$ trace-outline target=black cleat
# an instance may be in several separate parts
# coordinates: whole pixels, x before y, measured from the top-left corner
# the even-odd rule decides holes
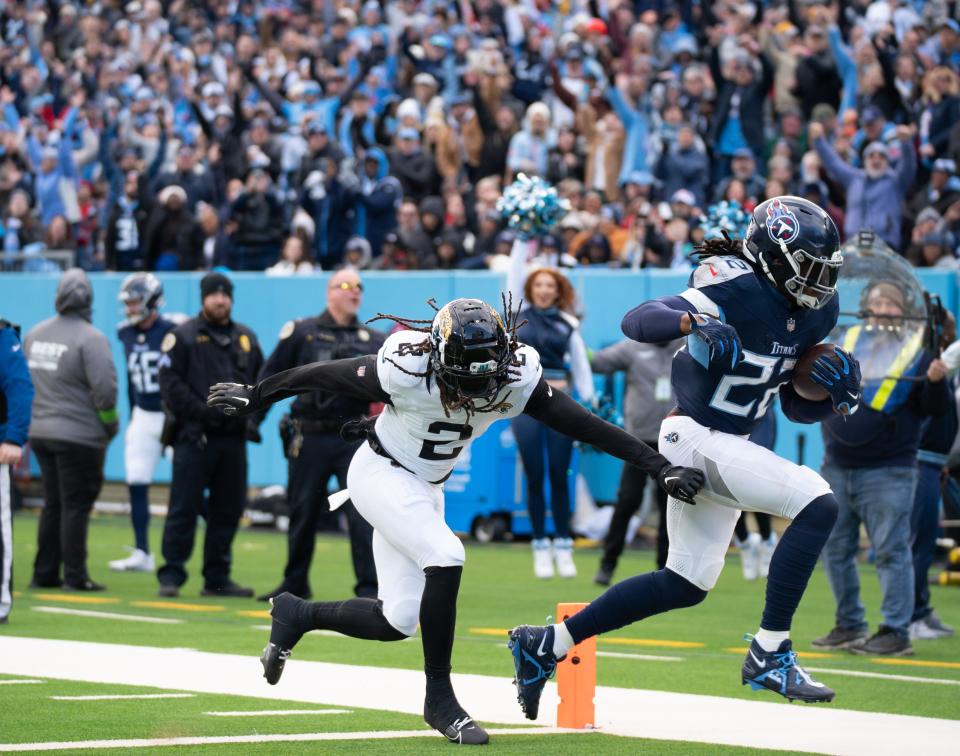
[[[171,598],[177,598],[180,594],[180,588],[176,585],[167,583],[169,584],[160,584],[158,592],[158,597]]]
[[[199,595],[206,597],[222,597],[245,598],[252,598],[254,595],[254,590],[248,587],[242,586],[229,579],[226,583],[217,586],[205,585]]]
[[[270,613],[272,618],[270,639],[261,656],[261,662],[264,668],[264,676],[269,684],[275,685],[281,677],[285,664],[293,648],[307,630],[301,616],[304,601],[289,593],[283,593],[278,596],[270,599]]]
[[[460,745],[486,745],[489,741],[489,737],[485,730],[472,719],[459,704],[455,698],[451,698],[440,704],[432,704],[428,699],[424,705],[424,718],[427,723],[442,734],[452,743]]]
[[[835,696],[835,692],[824,684],[814,681],[810,675],[797,664],[797,654],[792,651],[792,642],[788,639],[783,641],[776,652],[766,652],[753,638],[742,668],[742,684],[749,684],[752,690],[767,689],[779,694],[791,701],[798,700],[808,703],[831,702]]]
[[[100,592],[108,590],[105,585],[94,582],[88,578],[87,579],[77,583],[70,583],[64,582],[62,589],[69,592]]]
[[[546,682],[555,674],[557,662],[564,658],[557,659],[553,652],[554,630],[553,626],[533,626],[521,625],[510,631],[508,646],[513,653],[518,701],[527,718],[534,721],[538,715],[540,698]]]
[[[309,588],[297,589],[292,589],[281,584],[281,585],[269,592],[262,594],[257,597],[257,601],[266,602],[286,592],[303,599],[308,600],[312,599],[312,593]]]

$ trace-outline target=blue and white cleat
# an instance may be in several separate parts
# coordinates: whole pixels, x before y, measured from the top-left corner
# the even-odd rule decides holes
[[[785,697],[790,701],[799,700],[807,703],[830,702],[835,696],[835,692],[823,684],[815,681],[797,662],[797,655],[792,649],[792,645],[789,639],[783,641],[775,652],[766,652],[753,638],[742,668],[742,683],[750,686],[752,690],[768,689]]]
[[[521,625],[510,631],[508,646],[512,651],[515,669],[515,684],[517,688],[518,700],[523,711],[528,719],[535,720],[538,715],[540,698],[547,680],[553,677],[556,671],[557,662],[566,657],[557,658],[553,653],[554,631],[553,626],[535,626]]]

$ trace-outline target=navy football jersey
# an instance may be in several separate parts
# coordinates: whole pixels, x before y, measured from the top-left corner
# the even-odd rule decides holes
[[[135,325],[124,322],[118,327],[118,336],[124,347],[127,366],[128,391],[131,407],[138,407],[144,410],[156,412],[162,411],[159,381],[159,363],[162,351],[161,347],[164,337],[179,324],[175,320],[160,316],[149,329],[143,330]]]
[[[780,386],[790,381],[799,355],[823,340],[837,323],[840,299],[836,294],[822,309],[791,308],[786,299],[767,281],[759,277],[748,263],[737,257],[708,257],[691,274],[688,289],[679,295],[697,311],[713,316],[735,327],[740,337],[745,359],[733,370],[722,364],[709,365],[708,347],[696,334],[688,336],[684,347],[675,355],[672,367],[672,382],[679,407],[700,424],[719,431],[740,435],[750,434],[776,397]]]

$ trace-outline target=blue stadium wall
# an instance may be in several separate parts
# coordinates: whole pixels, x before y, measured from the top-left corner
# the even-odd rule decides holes
[[[629,309],[647,299],[685,289],[687,274],[670,271],[583,270],[573,271],[572,278],[585,306],[583,333],[588,347],[598,349],[622,338],[619,329],[620,318]],[[424,302],[431,297],[440,302],[467,295],[498,303],[505,276],[482,272],[365,273],[365,291],[361,317],[367,318],[381,312],[428,318],[431,312]],[[277,279],[254,273],[235,273],[235,318],[256,330],[266,355],[274,348],[282,324],[290,319],[320,313],[324,303],[326,275]],[[448,493],[494,500],[519,494],[518,477],[505,473],[513,456],[510,434],[497,426],[473,446],[472,454],[448,485]],[[22,325],[24,332],[53,313],[57,276],[21,273],[0,275],[0,315]],[[123,274],[92,274],[94,292],[94,324],[111,337],[121,388],[119,404],[124,425],[128,417],[123,350],[115,335],[120,309],[116,298]],[[273,409],[262,428],[265,443],[249,447],[251,485],[285,484],[286,471],[276,427],[285,403]],[[819,427],[795,425],[780,417],[776,451],[785,457],[819,468],[822,450]],[[162,275],[167,311],[194,315],[200,309],[199,273]],[[614,499],[621,463],[595,454],[579,455],[579,463],[597,500]],[[953,312],[957,311],[958,283],[956,274],[936,271],[919,271],[925,288],[940,295]],[[109,448],[105,472],[107,480],[123,480],[122,435]],[[165,460],[158,471],[158,480],[169,480],[170,466]],[[622,391],[622,378],[616,382],[618,396]]]

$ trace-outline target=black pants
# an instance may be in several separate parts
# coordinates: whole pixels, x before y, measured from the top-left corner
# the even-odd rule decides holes
[[[337,433],[308,433],[303,436],[303,442],[297,457],[288,461],[288,498],[290,513],[290,522],[288,534],[288,560],[284,573],[283,588],[304,596],[310,592],[309,571],[314,551],[318,521],[322,514],[328,512],[327,487],[331,475],[335,475],[341,488],[346,488],[348,466],[360,443],[345,443]],[[347,518],[354,572],[357,580],[354,591],[357,596],[376,598],[378,585],[372,547],[373,528],[356,511],[350,501],[342,506]]]
[[[74,443],[33,438],[32,447],[40,466],[45,502],[38,528],[38,547],[34,565],[33,581],[42,586],[59,584],[61,565],[63,565],[63,583],[78,585],[89,579],[87,568],[87,533],[90,512],[101,489],[103,478],[104,449]]]
[[[162,553],[165,563],[157,572],[161,584],[181,585],[187,581],[186,564],[193,550],[198,515],[203,514],[206,524],[203,560],[203,575],[206,587],[219,588],[230,580],[232,544],[245,503],[247,479],[246,443],[244,436],[210,436],[204,441],[179,441],[174,446],[173,472],[168,509],[162,541]],[[205,490],[210,492],[205,506]]]
[[[613,571],[624,548],[625,539],[630,519],[638,510],[641,505],[645,486],[650,478],[647,473],[631,465],[624,464],[614,512],[604,544],[604,550],[601,565],[609,570]],[[667,559],[668,541],[666,518],[667,494],[656,482],[652,480],[659,513],[659,522],[657,538],[657,564],[659,569],[664,568]],[[657,447],[656,442],[646,441],[653,449]]]

